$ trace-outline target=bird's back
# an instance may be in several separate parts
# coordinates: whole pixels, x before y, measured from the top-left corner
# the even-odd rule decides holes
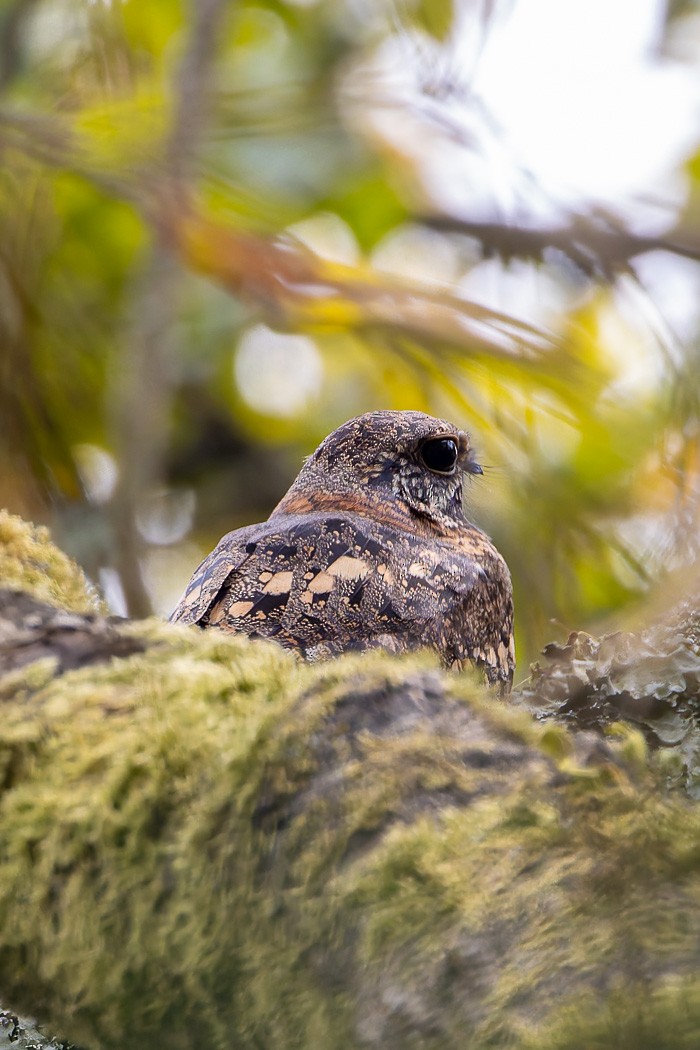
[[[195,572],[188,588],[170,620],[273,639],[313,660],[344,652],[380,648],[401,652],[429,646],[438,650],[447,666],[472,660],[484,667],[490,679],[506,681],[512,676],[512,612],[509,574],[502,559],[486,536],[472,525],[460,530],[454,539],[433,540],[355,513],[277,514],[266,522],[227,534]]]

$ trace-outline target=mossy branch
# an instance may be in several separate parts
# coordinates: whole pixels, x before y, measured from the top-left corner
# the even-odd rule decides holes
[[[99,1047],[341,1048],[622,1047],[694,1047],[700,1020],[700,814],[687,800],[667,796],[649,769],[640,735],[626,729],[608,743],[591,734],[572,734],[503,703],[466,678],[442,674],[428,658],[350,657],[316,668],[301,665],[277,647],[149,622],[121,625],[65,612],[27,595],[7,598],[1,618],[0,839],[0,985],[7,1006],[37,1013],[55,1031],[94,1050]]]

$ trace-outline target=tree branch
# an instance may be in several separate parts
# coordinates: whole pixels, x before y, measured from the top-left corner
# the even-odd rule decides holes
[[[8,1007],[37,1015],[53,1030],[92,1050],[170,1045],[182,1048],[342,1047],[348,1050],[480,1050],[632,1046],[695,1049],[700,1022],[700,809],[666,787],[668,764],[655,774],[640,734],[618,723],[616,734],[574,733],[501,702],[466,677],[441,673],[423,656],[400,659],[376,652],[309,667],[273,644],[161,624],[115,623],[45,604],[66,588],[75,609],[77,569],[70,573],[43,531],[8,518],[0,539],[0,563],[9,545],[14,587],[25,561],[28,594],[0,590],[0,985]],[[648,683],[665,675],[674,707],[682,680],[698,691],[697,615],[692,608],[672,617],[652,637],[594,640],[580,634],[549,652],[555,664],[541,691],[548,703],[578,698],[598,679],[621,686],[627,717],[634,721],[633,692],[644,702],[637,712],[652,718]]]
[[[424,216],[420,221],[431,228],[445,232],[461,234],[477,239],[488,249],[507,259],[517,257],[539,260],[547,249],[553,248],[562,252],[587,275],[609,277],[621,268],[626,269],[633,258],[646,252],[663,251],[700,262],[700,238],[687,233],[673,237],[636,234],[606,218],[596,221],[583,217],[574,217],[569,224],[535,228],[510,225],[506,223],[463,220],[440,216]]]
[[[16,0],[5,12],[0,22],[0,92],[4,90],[12,81],[20,70],[22,61],[22,34],[27,20],[38,0]]]
[[[173,323],[181,277],[177,262],[158,240],[154,242],[134,290],[130,331],[125,336],[119,376],[115,376],[114,415],[119,461],[123,465],[120,483],[112,505],[117,543],[117,562],[129,612],[133,615],[147,615],[152,609],[141,571],[140,560],[144,545],[137,526],[137,516],[145,498],[160,481],[169,425]],[[187,184],[194,174],[194,163],[207,121],[213,61],[220,24],[227,6],[224,0],[198,0],[192,4],[192,27],[178,76],[172,128],[165,146],[166,186],[159,189],[176,199],[187,194]]]
[[[183,1048],[334,1047],[402,1050],[413,1044],[440,1050],[578,1046],[582,1025],[591,1046],[695,1046],[680,1037],[700,1024],[700,916],[698,912],[700,811],[667,794],[648,772],[644,744],[629,730],[608,743],[591,734],[573,735],[497,701],[460,676],[443,675],[420,658],[397,660],[380,653],[302,669],[278,646],[164,625],[108,625],[11,596],[0,622],[4,669],[0,731],[0,983],[8,1006],[37,1014],[54,1030],[93,1050],[172,1044]]]

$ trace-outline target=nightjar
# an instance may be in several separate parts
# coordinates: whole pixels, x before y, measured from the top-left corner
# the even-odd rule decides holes
[[[428,647],[437,651],[446,667],[462,668],[468,660],[482,668],[489,682],[509,691],[514,669],[512,585],[507,565],[488,537],[465,518],[462,505],[462,475],[483,473],[471,453],[469,436],[448,422],[418,412],[375,411],[346,422],[327,437],[305,463],[295,481],[267,521],[228,533],[197,569],[170,620],[273,640],[310,660],[375,648],[399,652]]]

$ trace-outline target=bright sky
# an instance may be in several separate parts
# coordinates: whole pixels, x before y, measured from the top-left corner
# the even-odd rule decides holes
[[[697,70],[657,57],[664,3],[652,0],[515,0],[510,15],[495,27],[481,56],[472,85],[503,129],[514,156],[559,199],[580,196],[608,201],[637,190],[654,189],[697,140],[700,127],[700,77]]]
[[[664,0],[502,0],[484,41],[482,19],[483,4],[465,2],[461,25],[445,47],[405,32],[394,33],[348,80],[350,101],[359,102],[365,121],[400,150],[414,154],[437,203],[459,214],[493,216],[519,221],[548,218],[588,201],[617,206],[627,220],[648,229],[662,229],[671,216],[650,205],[630,209],[624,198],[656,196],[671,204],[683,202],[685,181],[674,172],[700,138],[700,19],[687,23],[684,49],[697,60],[684,63],[659,55]]]

